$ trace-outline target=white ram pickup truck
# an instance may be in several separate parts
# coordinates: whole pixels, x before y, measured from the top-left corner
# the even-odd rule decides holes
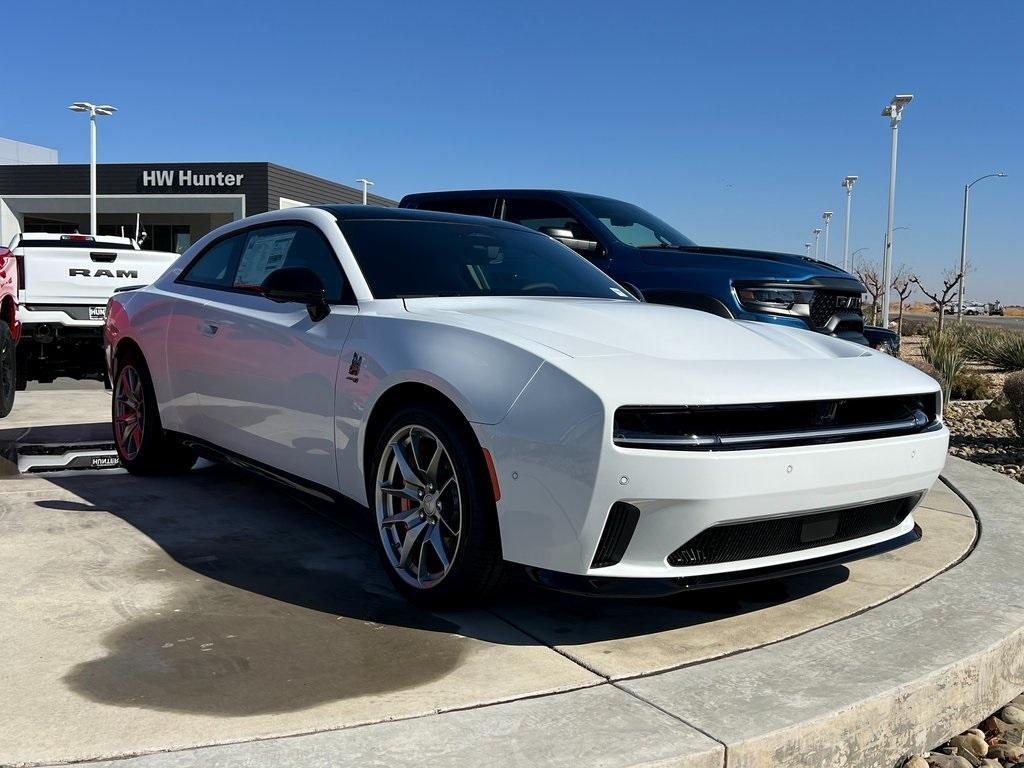
[[[140,249],[135,241],[126,237],[39,233],[19,233],[9,246],[19,265],[18,318],[22,325],[21,340],[17,348],[17,387],[22,390],[30,380],[46,383],[59,376],[81,379],[106,380],[102,346],[102,335],[107,302],[118,289],[148,285],[158,277],[178,258],[178,254]]]

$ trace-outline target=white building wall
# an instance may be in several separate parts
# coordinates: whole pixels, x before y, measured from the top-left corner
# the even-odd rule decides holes
[[[0,137],[0,164],[7,165],[48,164],[56,164],[58,160],[58,150]]]

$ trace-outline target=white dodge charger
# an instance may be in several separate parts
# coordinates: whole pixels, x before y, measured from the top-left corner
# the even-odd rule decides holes
[[[124,467],[140,474],[188,470],[199,455],[239,464],[328,498],[347,497],[371,508],[384,567],[403,594],[435,606],[481,599],[515,562],[544,584],[590,593],[656,594],[822,567],[912,542],[920,535],[910,513],[943,467],[948,441],[937,382],[893,357],[809,331],[736,321],[690,310],[642,303],[593,265],[549,237],[516,225],[475,217],[361,206],[320,206],[277,211],[234,222],[200,239],[155,284],[116,294],[108,306],[105,345],[112,383],[114,436]]]

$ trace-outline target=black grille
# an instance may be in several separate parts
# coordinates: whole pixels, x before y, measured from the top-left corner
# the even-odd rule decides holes
[[[906,519],[920,498],[920,493],[911,496],[881,501],[859,506],[787,517],[717,525],[703,531],[669,555],[668,561],[671,566],[692,566],[724,563],[773,556],[852,540],[894,528]]]
[[[607,567],[620,562],[638,523],[640,512],[635,506],[622,502],[617,502],[612,506],[592,563],[593,568]]]
[[[830,319],[839,311],[846,313],[853,311],[860,315],[859,304],[860,296],[853,294],[820,291],[816,291],[810,303],[810,317],[811,325],[816,328],[821,328],[827,325]]]
[[[622,406],[616,410],[612,438],[617,445],[672,450],[727,450],[748,449],[783,444],[790,445],[811,444],[868,439],[889,435],[915,433],[938,426],[938,393],[827,400],[704,406]]]

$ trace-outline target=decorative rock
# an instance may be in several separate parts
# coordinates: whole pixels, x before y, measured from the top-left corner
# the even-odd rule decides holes
[[[932,768],[973,768],[970,762],[965,758],[958,755],[949,755],[938,753],[930,753],[927,757],[927,764]]]
[[[922,757],[915,755],[908,758],[903,764],[902,768],[929,768],[928,762]]]
[[[999,742],[990,745],[987,756],[1006,762],[1019,762],[1024,759],[1024,747]]]
[[[1012,417],[1005,394],[1001,393],[981,410],[980,417],[987,420],[996,421],[1011,419]]]
[[[980,766],[982,768],[1003,768],[1002,763],[995,759],[991,758],[986,758],[981,761]]]
[[[1019,707],[1012,704],[1004,707],[1000,714],[1000,718],[1007,723],[1013,725],[1024,725],[1024,708]]]
[[[1024,709],[1024,692],[1022,694],[1014,698],[1010,703],[1016,707]]]
[[[983,758],[987,755],[988,749],[988,745],[982,733],[975,728],[963,734],[955,737],[949,740],[949,745],[958,749],[961,755],[968,753],[979,758]]]

